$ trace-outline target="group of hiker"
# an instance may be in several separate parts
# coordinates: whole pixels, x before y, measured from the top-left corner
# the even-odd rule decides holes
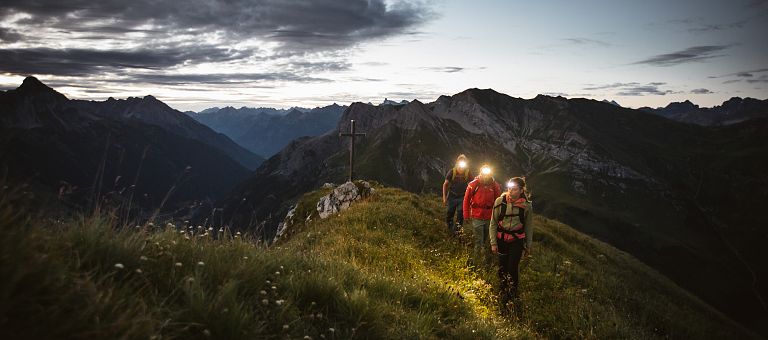
[[[461,231],[464,220],[469,220],[473,229],[474,240],[473,261],[476,265],[482,262],[489,264],[492,254],[498,256],[498,272],[500,283],[499,301],[502,313],[506,314],[514,310],[517,315],[521,312],[518,299],[519,273],[519,265],[522,258],[531,254],[532,234],[532,210],[524,177],[512,177],[505,184],[506,191],[502,192],[500,184],[494,179],[491,167],[487,165],[482,166],[478,175],[474,176],[470,169],[467,157],[462,154],[457,157],[454,167],[446,173],[442,197],[444,205],[447,206],[446,219],[448,230],[452,235],[458,235]]]

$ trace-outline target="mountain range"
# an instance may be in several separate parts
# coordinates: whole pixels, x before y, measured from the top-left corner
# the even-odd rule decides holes
[[[535,212],[564,222],[636,256],[730,316],[754,329],[766,324],[768,316],[763,297],[768,293],[768,270],[765,261],[768,251],[764,245],[768,232],[757,213],[768,200],[768,183],[764,175],[768,170],[768,136],[764,133],[768,120],[755,119],[723,127],[711,128],[677,122],[663,117],[594,100],[541,96],[526,101],[489,90],[471,89],[452,96],[442,96],[430,104],[413,101],[405,105],[371,105],[353,102],[344,112],[335,129],[320,136],[296,139],[267,161],[249,178],[217,204],[236,228],[256,228],[268,239],[297,196],[326,182],[342,182],[346,178],[349,142],[338,135],[349,130],[349,121],[355,119],[358,131],[367,133],[356,146],[356,176],[416,192],[438,192],[444,176],[458,153],[467,154],[474,168],[486,163],[492,166],[499,182],[516,175],[525,175],[532,190]]]
[[[243,107],[239,109],[228,107],[216,110],[210,109],[191,115],[195,119],[215,130],[228,136],[240,145],[256,154],[269,157],[279,151],[292,140],[299,137],[320,135],[332,129],[338,120],[346,106],[334,104],[328,106],[305,110],[294,108],[283,114],[277,109],[262,108],[256,109]]]
[[[111,98],[102,102],[70,100],[33,77],[27,77],[17,89],[0,93],[0,159],[9,180],[28,182],[35,188],[34,192],[53,200],[82,206],[87,200],[93,203],[105,200],[117,204],[126,200],[131,205],[155,209],[166,203],[166,209],[179,203],[205,199],[212,200],[225,193],[263,160],[239,146],[225,136],[217,133],[151,96],[118,100]]]
[[[147,209],[176,210],[175,216],[194,216],[200,221],[220,211],[219,220],[238,230],[257,230],[264,239],[272,239],[279,223],[300,196],[327,183],[346,181],[349,141],[339,136],[354,119],[358,130],[367,134],[356,143],[356,176],[418,193],[438,193],[444,176],[458,153],[468,154],[473,169],[489,163],[498,182],[519,174],[527,177],[536,213],[565,223],[633,255],[729,316],[766,336],[768,332],[767,283],[768,233],[758,213],[768,199],[767,120],[760,101],[749,98],[729,101],[720,106],[720,115],[757,117],[718,126],[702,126],[594,100],[541,96],[526,101],[490,90],[471,89],[427,103],[417,101],[380,105],[354,103],[347,107],[333,105],[304,112],[295,109],[282,116],[248,113],[229,108],[195,114],[195,119],[173,109],[151,96],[99,102],[71,100],[30,76],[16,89],[0,93],[0,157],[7,180],[31,183],[33,192],[44,193],[55,202],[135,204]],[[210,117],[207,124],[252,136],[251,141],[279,139],[303,129],[283,148],[250,172],[262,159],[201,123]],[[201,201],[216,202],[211,213]],[[308,131],[326,122],[330,127]],[[254,124],[243,124],[245,117]]]
[[[730,125],[755,118],[768,118],[768,100],[760,100],[752,98],[745,98],[733,97],[720,105],[710,108],[703,108],[689,101],[671,103],[665,107],[654,108],[646,107],[639,108],[639,110],[659,115],[664,117],[682,122],[706,126],[721,126]]]

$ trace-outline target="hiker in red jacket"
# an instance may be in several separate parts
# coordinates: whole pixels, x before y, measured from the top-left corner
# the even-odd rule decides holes
[[[490,166],[484,165],[481,169],[480,174],[473,181],[469,183],[465,192],[463,203],[463,214],[465,219],[471,219],[474,233],[474,262],[477,266],[481,261],[488,264],[490,258],[486,246],[489,242],[488,227],[490,223],[494,201],[500,194],[500,186],[496,182],[492,176],[492,172]]]

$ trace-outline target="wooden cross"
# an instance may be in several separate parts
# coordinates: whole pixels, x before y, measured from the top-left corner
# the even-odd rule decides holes
[[[355,133],[355,120],[350,120],[350,133],[339,133],[339,137],[350,137],[351,139],[350,147],[349,168],[349,182],[353,181],[354,161],[354,154],[355,136],[365,136],[365,133]]]

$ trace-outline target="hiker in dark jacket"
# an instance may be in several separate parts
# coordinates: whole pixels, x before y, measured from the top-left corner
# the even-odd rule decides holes
[[[519,264],[522,257],[531,254],[532,246],[532,219],[533,215],[532,206],[527,194],[525,179],[521,177],[514,177],[507,182],[507,191],[495,200],[490,223],[488,229],[490,235],[491,253],[498,255],[499,261],[498,273],[500,282],[499,300],[503,314],[507,314],[513,309],[518,317],[523,313],[518,299],[519,275]]]
[[[449,231],[454,235],[458,233],[463,223],[463,200],[465,191],[468,184],[472,177],[468,164],[466,156],[462,154],[457,157],[455,166],[447,172],[445,178],[442,188],[442,197],[443,205],[447,207],[445,220]],[[454,226],[454,213],[456,216],[456,223]]]
[[[484,165],[481,169],[480,175],[468,184],[464,197],[463,204],[463,214],[465,219],[471,218],[474,234],[474,260],[476,266],[482,262],[488,263],[490,259],[486,246],[489,238],[488,231],[488,226],[491,219],[491,214],[495,198],[499,196],[500,192],[500,186],[495,181],[491,174],[492,172],[490,166]]]

